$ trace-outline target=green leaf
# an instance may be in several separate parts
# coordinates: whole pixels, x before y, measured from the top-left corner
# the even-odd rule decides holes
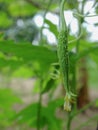
[[[1,41],[0,44],[0,51],[5,54],[6,58],[10,60],[11,60],[12,57],[16,57],[17,60],[15,61],[14,59],[14,63],[20,61],[18,64],[22,64],[19,67],[23,64],[28,65],[30,65],[34,67],[32,68],[36,68],[36,63],[40,64],[39,65],[38,69],[37,67],[38,70],[38,72],[40,68],[40,72],[44,72],[48,71],[51,64],[55,62],[57,62],[57,57],[56,52],[53,51],[48,49],[45,47],[40,46],[36,46],[29,44],[14,44],[13,42],[9,41]],[[13,65],[11,67],[15,65],[12,63],[12,64],[9,65]],[[6,62],[5,63],[6,65]]]
[[[53,86],[54,88],[55,82],[55,80],[53,79],[49,79],[46,84],[43,90],[42,89],[42,94],[49,91]]]
[[[12,90],[5,88],[0,88],[0,126],[5,126],[3,127],[10,125],[11,122],[10,119],[15,113],[14,108],[13,110],[13,105],[17,103],[20,103],[21,101],[12,91]]]
[[[12,72],[14,70],[17,69],[24,64],[24,62],[20,60],[9,59],[1,58],[0,59],[0,69],[1,71],[3,67],[4,68],[9,67],[7,68],[11,69]]]
[[[17,79],[17,77],[28,78],[32,77],[34,73],[33,72],[33,71],[30,67],[26,66],[19,66],[18,65],[19,69],[14,71],[12,75],[12,77],[16,77]]]
[[[77,55],[76,60],[80,60],[79,59],[88,55],[94,54],[95,56],[97,52],[98,55],[98,44],[96,43],[92,43],[90,46],[92,47],[88,47],[84,49]]]
[[[13,116],[12,120],[15,120],[20,123],[26,123],[27,122],[28,123],[32,120],[33,121],[33,118],[34,120],[37,115],[37,111],[38,103],[33,103],[35,104],[31,104],[26,107],[15,115]],[[32,122],[32,123],[33,123],[34,122]]]
[[[0,2],[9,3],[13,2],[14,1],[16,0],[0,0]]]
[[[16,97],[10,89],[4,88],[6,89],[0,89],[0,107],[4,109],[12,109],[9,107],[13,105],[13,103],[20,102],[19,98]]]
[[[66,8],[71,9],[73,9],[77,7],[78,5],[78,4],[77,0],[71,1],[72,0],[67,0],[66,3]]]
[[[13,23],[11,19],[9,19],[9,18],[5,12],[0,11],[0,27],[3,28],[9,27],[9,26],[13,24],[11,23]]]
[[[58,107],[62,104],[62,100],[60,99],[56,99],[58,100],[55,100],[49,103],[48,106],[44,107],[45,106],[41,106],[41,120],[40,118],[41,127],[43,127],[48,124],[49,128],[50,130],[50,128],[52,129],[59,130],[60,128],[60,123],[61,125],[60,119],[58,119],[55,115],[55,111],[57,108]],[[12,120],[14,120],[22,124],[24,123],[29,124],[27,125],[34,127],[32,128],[36,127],[37,121],[38,107],[38,103],[34,103],[29,105],[28,106],[19,112],[14,116]]]
[[[36,7],[32,5],[23,0],[16,0],[18,1],[14,1],[10,3],[9,7],[9,11],[12,16],[17,17],[22,16],[25,17],[23,16],[28,16],[32,15],[39,10],[36,9],[38,8],[34,8]]]
[[[45,23],[49,25],[49,30],[57,37],[58,37],[58,33],[57,26],[54,24],[49,20],[45,19]]]

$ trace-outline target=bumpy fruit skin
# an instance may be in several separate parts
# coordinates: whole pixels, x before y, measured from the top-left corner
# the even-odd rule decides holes
[[[67,75],[66,74],[68,70],[68,49],[67,42],[68,44],[67,37],[67,31],[62,30],[62,31],[59,32],[58,41],[58,57],[60,66],[60,70],[63,78],[64,86],[66,86],[66,81],[67,83],[66,79],[67,81]],[[67,89],[66,87],[65,89]]]

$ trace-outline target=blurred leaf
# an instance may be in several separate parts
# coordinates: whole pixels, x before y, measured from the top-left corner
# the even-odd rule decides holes
[[[0,10],[0,28],[4,28],[8,27],[12,24],[12,20],[10,19],[9,18],[5,12],[1,12]]]
[[[9,59],[0,58],[0,69],[7,67],[11,68],[11,70],[14,70],[18,68],[22,65],[24,64],[21,60],[17,60]]]
[[[37,109],[38,103],[33,103],[35,104],[31,104],[26,107],[15,115],[12,119],[13,120],[15,120],[20,123],[29,123],[32,119],[32,123],[33,123],[33,119],[36,118],[37,114]]]
[[[29,68],[31,67],[24,66],[20,66],[18,70],[15,70],[12,76],[12,77],[16,77],[29,78],[33,76],[33,69]]]
[[[0,32],[0,40],[3,40],[4,36],[4,33],[2,32]]]
[[[53,88],[54,90],[56,86],[57,88],[57,82],[59,75],[59,65],[58,64],[56,65],[51,65],[50,70],[49,70],[47,74],[46,72],[46,76],[45,74],[44,78],[42,91],[42,94],[46,92],[47,92]],[[57,80],[56,81],[56,79],[57,79]]]
[[[98,44],[93,44],[93,46],[83,50],[83,52],[82,50],[78,56],[77,54],[77,60],[88,55],[89,54],[95,54],[95,56],[97,52],[98,54]]]
[[[53,86],[54,88],[55,82],[55,80],[53,79],[49,79],[46,84],[43,90],[42,89],[42,94],[49,91]]]
[[[39,88],[40,84],[40,79],[39,78],[35,81],[33,91],[34,95],[35,93],[39,93],[40,91],[40,86]]]
[[[48,24],[49,28],[50,31],[57,37],[58,37],[58,33],[57,26],[54,24],[49,20],[45,19],[45,23]]]
[[[55,112],[57,108],[61,107],[61,106],[63,103],[63,99],[57,99],[49,102],[47,107],[44,108],[46,109],[42,109],[43,116],[45,116],[45,118],[48,124],[48,129],[51,130],[51,129],[60,130],[61,128],[61,120],[59,119],[55,116]]]
[[[1,101],[0,101],[0,108],[3,108],[3,111],[4,109],[6,110],[6,107],[7,109],[12,109],[9,107],[13,105],[13,103],[20,102],[19,98],[17,98],[10,89],[5,88],[5,89],[0,89],[0,99]],[[2,99],[2,100],[1,99]]]
[[[13,105],[17,103],[20,103],[21,101],[17,96],[16,98],[16,94],[15,96],[11,90],[6,88],[2,88],[2,90],[0,87],[0,126],[6,126],[10,124],[11,122],[10,123],[10,119],[15,113],[15,112],[13,108]]]
[[[47,107],[42,106],[41,111],[41,118],[40,122],[41,120],[40,124],[41,122],[41,127],[43,127],[48,124],[49,129],[51,128],[52,130],[52,128],[56,130],[59,130],[60,129],[60,125],[61,123],[59,119],[55,116],[55,111],[57,108],[58,107],[62,104],[62,100],[60,99],[56,100],[55,100],[50,103],[49,103]],[[29,126],[33,126],[33,128],[36,127],[37,121],[38,104],[39,103],[34,103],[32,104],[31,104],[22,110],[13,117],[13,120],[15,120],[20,123],[25,123],[29,125]]]
[[[16,17],[23,16],[28,16],[33,15],[37,10],[38,12],[37,8],[36,8],[30,4],[23,0],[16,0],[18,1],[14,1],[10,3],[9,8],[9,12],[10,12],[12,16]]]
[[[96,26],[98,26],[98,23],[93,24]]]
[[[10,3],[16,0],[0,0],[0,2]]]
[[[98,98],[96,102],[96,107],[98,107]]]
[[[70,9],[68,8],[72,9],[76,8],[78,5],[78,1],[77,0],[71,1],[73,0],[67,0],[66,3],[66,8]]]
[[[12,59],[10,58],[14,56],[17,57],[17,61],[19,60],[24,64],[28,64],[30,65],[31,63],[31,66],[34,65],[33,67],[37,68],[36,67],[33,63],[34,63],[38,62],[40,66],[40,70],[41,72],[45,72],[48,71],[49,68],[51,63],[53,63],[57,61],[57,56],[55,52],[44,47],[31,45],[32,44],[14,44],[13,42],[9,41],[4,41],[0,42],[0,51],[5,54],[6,57],[8,57],[8,59]],[[13,62],[11,67],[14,66]]]

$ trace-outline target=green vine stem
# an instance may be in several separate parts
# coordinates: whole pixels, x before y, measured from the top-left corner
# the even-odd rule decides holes
[[[46,15],[49,10],[50,7],[53,1],[54,0],[49,0],[45,11],[43,17],[43,23],[41,28],[40,29],[40,37],[39,41],[40,45],[43,45],[43,39],[42,41],[43,37],[43,33],[42,32],[44,27]],[[40,43],[40,41],[41,41],[41,42]]]
[[[42,93],[41,89],[42,87],[43,81],[42,77],[39,76],[40,80],[39,93],[39,99],[38,103],[37,116],[37,130],[40,130],[41,128],[41,116],[42,102]],[[43,34],[42,33],[43,27],[44,29],[45,18],[50,6],[51,6],[52,2],[52,0],[49,0],[48,4],[44,13],[43,20],[44,18],[43,24],[40,30],[40,37],[39,42],[41,46],[42,44],[43,46],[43,42],[40,42],[41,41],[42,41]]]
[[[39,93],[39,99],[38,103],[37,116],[37,130],[40,130],[41,126],[40,127],[41,123],[41,114],[42,102],[42,95],[41,91],[43,80],[40,78]]]
[[[98,15],[97,14],[91,15],[86,14],[84,15],[80,13],[75,12],[72,14],[76,17],[83,17],[81,18],[90,17],[97,17]]]

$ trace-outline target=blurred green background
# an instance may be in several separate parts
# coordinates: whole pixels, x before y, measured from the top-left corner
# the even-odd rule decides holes
[[[61,78],[59,68],[57,53],[57,42],[59,27],[59,8],[60,0],[20,0],[0,0],[0,130],[61,130],[65,129],[68,120],[67,114],[63,109],[63,102],[65,94],[63,87]],[[65,17],[67,22],[69,35],[68,37],[69,45],[70,73],[70,84],[73,85],[74,83],[73,78],[75,67],[77,70],[82,67],[85,68],[87,74],[84,78],[87,78],[87,86],[90,97],[90,102],[95,101],[93,105],[90,106],[98,107],[97,93],[98,77],[98,37],[95,36],[96,29],[98,29],[98,0],[91,1],[81,0],[66,0],[65,9]],[[79,114],[74,114],[76,117],[72,127],[77,130],[94,129],[92,128],[96,127],[95,121],[98,120],[98,115],[96,115],[96,110],[95,113],[89,113],[91,121],[93,122],[93,125],[89,128],[89,123],[88,117],[81,117],[84,120],[80,121],[79,124],[76,123],[79,118],[81,111],[77,109],[76,113]],[[76,72],[76,82],[80,82],[76,84],[77,90],[81,88],[81,84],[85,82],[80,80],[79,79],[84,72],[80,70],[79,72]],[[76,52],[77,42],[79,42],[79,53]],[[88,124],[83,124],[85,119],[88,123]],[[86,61],[81,62],[82,57]],[[80,39],[76,38],[81,34]],[[89,15],[97,15],[92,17]],[[90,9],[86,10],[88,6]],[[85,128],[82,126],[87,126]]]

